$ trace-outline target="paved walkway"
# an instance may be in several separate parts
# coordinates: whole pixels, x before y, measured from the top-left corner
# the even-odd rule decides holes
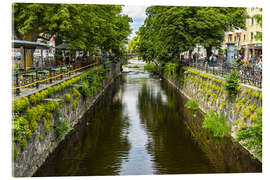
[[[79,75],[88,70],[90,69],[86,69],[86,70],[79,72],[77,72],[69,76],[65,77],[61,78],[63,79],[59,79],[55,80],[55,78],[52,83],[44,83],[39,85],[39,88],[33,87],[34,88],[29,87],[23,88],[20,89],[20,95],[15,95],[13,92],[13,99],[18,99],[25,96],[28,96],[35,93],[45,89],[49,87],[53,86],[62,82],[70,79]]]

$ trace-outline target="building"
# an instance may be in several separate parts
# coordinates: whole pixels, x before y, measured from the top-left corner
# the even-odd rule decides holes
[[[243,59],[251,60],[253,56],[254,57],[257,58],[257,57],[262,55],[262,41],[257,40],[253,37],[259,32],[262,32],[262,29],[259,24],[255,19],[254,16],[256,14],[261,14],[260,8],[247,8],[247,13],[249,14],[250,18],[246,20],[246,30],[243,29],[235,30],[231,32],[227,32],[225,33],[224,42],[222,48],[223,49],[227,49],[226,43],[235,43],[235,55],[239,54],[245,58]]]

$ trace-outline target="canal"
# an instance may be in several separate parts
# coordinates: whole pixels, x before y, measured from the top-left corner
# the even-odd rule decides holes
[[[143,63],[135,60],[130,60],[131,63],[109,88],[104,95],[93,108],[88,111],[72,131],[47,159],[44,163],[33,176],[83,176],[106,175],[175,174],[214,173],[262,172],[262,166],[260,162],[252,158],[250,154],[236,142],[229,138],[214,138],[211,133],[201,128],[203,117],[203,113],[199,111],[196,115],[192,115],[183,107],[187,100],[174,87],[158,77],[142,71]]]

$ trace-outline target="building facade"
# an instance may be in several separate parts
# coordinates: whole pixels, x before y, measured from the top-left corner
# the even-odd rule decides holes
[[[260,9],[261,8],[247,8],[247,13],[249,14],[250,18],[246,20],[246,30],[242,29],[236,30],[229,32],[225,32],[224,42],[222,47],[223,49],[227,49],[227,43],[234,43],[235,45],[235,55],[239,55],[240,54],[244,59],[251,60],[252,60],[254,56],[256,58],[262,55],[262,41],[255,39],[255,35],[259,33],[257,32],[262,32],[262,29],[259,24],[255,19],[254,17],[256,14],[260,14],[262,13]]]

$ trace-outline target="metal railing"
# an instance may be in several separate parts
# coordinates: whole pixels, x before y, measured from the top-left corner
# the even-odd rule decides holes
[[[210,64],[205,60],[203,59],[194,60],[184,59],[180,61],[180,65],[187,66],[216,75],[220,76],[225,77],[225,75],[230,74],[233,70],[233,65],[230,63],[224,62],[221,60],[216,60],[218,61]],[[258,68],[256,64],[249,64],[248,66],[240,65],[239,64],[236,68],[239,73],[240,77],[239,78],[240,82],[243,83],[259,87],[260,89],[262,86],[262,69]]]

